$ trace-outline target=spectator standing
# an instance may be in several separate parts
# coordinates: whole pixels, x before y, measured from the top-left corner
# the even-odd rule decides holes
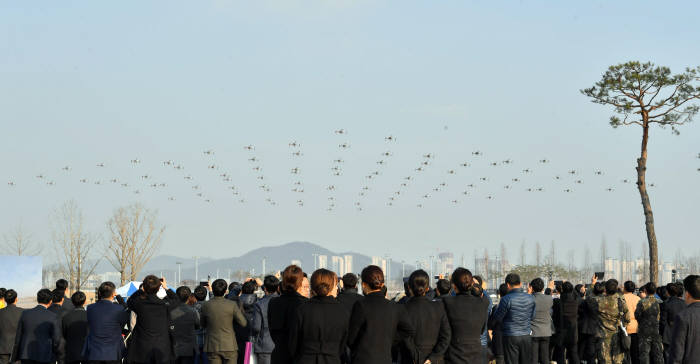
[[[685,291],[685,301],[688,306],[677,315],[673,330],[668,364],[683,364],[700,363],[700,276],[696,275],[690,275],[684,279],[683,283]]]
[[[64,314],[72,310],[74,306],[71,302],[70,308],[66,308],[69,306],[64,306],[65,295],[65,291],[58,289],[54,289],[52,292],[52,302],[48,309],[51,313],[52,312],[58,316],[59,322]]]
[[[255,311],[255,305],[257,298],[255,292],[257,288],[257,284],[255,280],[251,279],[243,283],[239,299],[242,310],[247,322],[251,323],[253,319]],[[252,341],[250,325],[242,326],[236,324],[235,329],[236,338],[238,347],[244,350],[247,342]],[[239,355],[237,361],[238,364],[244,364],[245,359],[244,355]]]
[[[6,307],[0,310],[0,364],[9,364],[15,340],[15,336],[17,332],[17,328],[21,315],[24,310],[16,306],[17,292],[11,289],[4,292],[4,296]]]
[[[338,301],[345,307],[348,313],[351,313],[353,307],[355,303],[363,298],[358,292],[357,286],[358,282],[358,276],[352,273],[346,273],[342,278],[343,289],[337,296]]]
[[[238,303],[228,300],[224,297],[227,285],[223,279],[217,279],[212,283],[211,287],[214,297],[203,305],[202,309],[201,322],[202,327],[206,330],[204,349],[207,355],[208,362],[211,364],[232,364],[237,362],[239,350],[236,340],[234,325],[247,326],[247,321],[242,312]]]
[[[662,335],[662,340],[664,347],[664,356],[667,362],[669,359],[669,350],[671,343],[675,321],[676,316],[684,309],[686,305],[683,299],[678,296],[682,296],[682,291],[679,286],[673,283],[668,283],[665,288],[668,297],[663,303],[661,315],[661,325],[663,326]]]
[[[449,280],[445,279],[439,279],[436,284],[436,290],[435,288],[436,295],[436,299],[440,299],[446,297],[450,295],[451,288],[451,284]]]
[[[308,300],[301,294],[302,290],[302,285],[304,277],[301,268],[295,265],[290,265],[283,270],[280,290],[282,294],[278,297],[270,299],[268,306],[268,318],[270,335],[274,343],[274,348],[271,357],[271,364],[287,364],[293,361],[289,347],[290,338],[289,340],[291,322],[296,316],[296,312],[299,306]]]
[[[504,342],[504,354],[505,362],[509,364],[531,363],[533,357],[532,350],[531,325],[532,320],[535,314],[535,300],[533,296],[523,292],[522,285],[519,275],[511,273],[506,276],[505,282],[510,292],[500,301],[498,309],[494,315],[494,320],[502,322]]]
[[[201,320],[200,322],[200,328],[195,332],[196,336],[196,340],[198,351],[198,353],[195,357],[195,364],[206,364],[208,363],[204,349],[204,344],[205,330],[201,326]],[[201,319],[201,310],[204,303],[209,293],[208,289],[200,285],[195,288],[194,291],[193,296],[195,300],[193,307]],[[206,286],[210,288],[210,285]]]
[[[640,288],[640,293],[642,297],[635,308],[634,315],[638,323],[637,340],[638,348],[637,348],[639,364],[664,364],[662,340],[659,332],[660,310],[660,305],[654,295],[656,288],[654,283],[650,282]]]
[[[71,295],[71,299],[74,309],[65,313],[62,319],[62,335],[64,339],[65,349],[65,362],[68,364],[78,364],[87,361],[83,354],[88,331],[88,324],[87,313],[84,307],[86,296],[83,292],[77,291]]]
[[[111,282],[104,282],[97,289],[98,301],[88,306],[86,310],[86,316],[88,324],[88,333],[85,348],[83,353],[86,360],[90,363],[117,364],[121,363],[122,359],[126,354],[126,350],[122,336],[122,329],[129,321],[129,313],[126,309],[120,296],[115,295],[116,286]],[[121,304],[114,304],[115,297],[119,297],[118,300]]]
[[[451,364],[474,363],[482,363],[486,361],[485,352],[481,344],[481,335],[487,323],[488,307],[488,301],[484,296],[480,285],[474,280],[470,271],[460,267],[453,272],[451,279],[455,296],[444,297],[442,301],[451,330],[450,342],[445,357],[445,362]]]
[[[482,277],[477,274],[474,278],[475,283],[477,283],[481,289],[482,294],[488,302],[487,319],[487,325],[484,329],[480,337],[480,341],[484,352],[484,357],[488,359],[488,319],[491,315],[493,307],[493,304],[490,297],[487,293],[488,286],[486,281],[484,281]]]
[[[552,296],[543,294],[544,288],[544,281],[540,278],[536,278],[530,282],[530,287],[535,303],[535,314],[532,320],[532,350],[533,358],[532,362],[535,364],[549,364],[550,360],[549,350],[550,344],[550,338],[553,334],[552,329],[552,322],[553,300]]]
[[[5,288],[0,288],[0,309],[3,309],[7,307],[7,304],[5,299],[5,295],[7,291]]]
[[[42,363],[53,363],[62,357],[61,348],[61,332],[59,323],[56,314],[47,310],[52,301],[52,292],[47,289],[41,289],[37,294],[37,300],[38,304],[35,308],[23,311],[18,322],[12,356],[10,362],[21,361],[25,363],[37,364]]]
[[[554,324],[558,339],[554,353],[554,360],[558,363],[567,363],[567,358],[569,364],[579,364],[578,339],[578,315],[580,311],[581,300],[578,294],[574,290],[574,286],[569,282],[563,282],[559,299],[554,300]]]
[[[255,303],[253,319],[251,323],[251,333],[254,338],[254,350],[258,364],[270,364],[271,360],[271,355],[274,348],[274,343],[270,334],[268,318],[268,310],[270,300],[279,296],[279,280],[274,275],[269,275],[264,278],[263,284],[263,288],[265,295]]]
[[[505,364],[503,342],[503,336],[502,327],[501,323],[494,320],[492,315],[496,312],[498,305],[495,305],[488,321],[488,326],[492,333],[492,351],[495,357],[496,364]],[[508,288],[506,284],[502,283],[499,287],[498,292],[499,300],[503,298],[508,292]]]
[[[627,332],[631,340],[631,346],[629,351],[625,353],[625,363],[629,364],[632,363],[636,364],[639,362],[638,357],[638,323],[635,317],[634,313],[640,300],[640,299],[635,293],[637,287],[633,281],[626,281],[623,286],[624,288],[624,292],[623,297],[627,306],[628,310],[631,314],[631,319],[629,323],[626,327]]]
[[[618,293],[618,283],[615,279],[611,279],[605,282],[605,296],[598,299],[597,306],[599,329],[601,336],[597,350],[600,354],[603,363],[608,364],[621,364],[624,359],[624,353],[621,347],[619,337],[620,323],[626,325],[630,320],[630,314],[626,305],[620,297]]]
[[[200,329],[200,318],[198,313],[193,307],[186,304],[192,293],[190,289],[185,286],[181,286],[176,290],[176,294],[179,299],[180,303],[170,310],[171,317],[174,327],[173,336],[175,344],[175,350],[176,360],[172,362],[175,364],[193,364],[195,359],[199,353],[196,337],[197,330]]]
[[[64,292],[64,296],[62,301],[62,305],[65,309],[70,311],[74,309],[74,307],[69,297],[65,296],[65,293],[69,291],[68,290],[69,282],[64,279],[60,279],[56,281],[55,285],[55,289],[61,290]]]

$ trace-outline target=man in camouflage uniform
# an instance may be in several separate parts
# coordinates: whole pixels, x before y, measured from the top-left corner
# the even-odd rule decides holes
[[[598,351],[603,363],[608,364],[622,364],[624,360],[624,353],[621,347],[618,334],[620,329],[620,321],[625,326],[630,320],[630,313],[626,305],[622,296],[618,291],[618,282],[613,279],[609,279],[605,284],[606,295],[599,298],[597,303],[599,328],[601,339],[599,343]]]
[[[642,298],[637,305],[635,312],[635,316],[638,322],[639,363],[642,364],[664,364],[662,340],[659,332],[660,306],[654,295],[656,290],[656,285],[651,282],[643,286],[640,291]]]

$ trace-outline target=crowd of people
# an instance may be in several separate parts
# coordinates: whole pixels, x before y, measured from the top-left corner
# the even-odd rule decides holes
[[[383,270],[371,264],[359,276],[349,273],[340,278],[328,269],[318,269],[309,276],[294,264],[285,268],[279,275],[228,284],[221,278],[192,289],[183,286],[171,291],[165,279],[146,275],[140,288],[126,299],[118,295],[113,282],[103,282],[97,290],[97,302],[86,306],[86,295],[79,291],[66,298],[68,282],[59,279],[54,290],[42,289],[37,294],[37,307],[25,310],[16,307],[17,291],[0,289],[0,364],[14,363],[185,364],[348,364],[504,363],[508,364],[593,363],[660,363],[681,364],[700,363],[700,276],[690,275],[681,282],[660,287],[648,282],[638,289],[632,281],[620,285],[614,278],[600,283],[595,276],[588,285],[552,281],[547,284],[539,277],[525,284],[516,273],[508,274],[498,289],[499,302],[494,306],[483,279],[464,268],[457,268],[448,279],[441,279],[431,288],[429,275],[423,270],[414,271],[405,281],[405,296],[396,301],[388,299]]]

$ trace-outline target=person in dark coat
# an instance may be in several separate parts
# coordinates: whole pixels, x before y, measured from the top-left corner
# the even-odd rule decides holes
[[[58,279],[55,284],[55,288],[64,292],[64,297],[62,305],[65,309],[69,311],[74,309],[74,305],[72,303],[70,298],[66,296],[65,297],[65,292],[68,292],[68,286],[69,284],[67,280],[63,279]]]
[[[429,299],[426,295],[429,289],[429,275],[423,270],[416,270],[409,277],[409,283],[413,296],[405,305],[405,310],[415,330],[415,334],[412,339],[407,340],[402,346],[401,359],[402,364],[424,363],[429,360],[432,364],[444,363],[444,356],[451,341],[451,328],[442,302]]]
[[[451,281],[456,295],[442,299],[451,329],[451,340],[444,359],[447,364],[478,363],[486,362],[480,338],[484,328],[487,324],[489,301],[484,297],[482,289],[474,280],[472,274],[469,270],[459,267],[452,273]]]
[[[696,275],[690,275],[683,280],[685,295],[685,302],[687,305],[677,316],[674,323],[671,342],[667,364],[683,364],[700,363],[700,276]]]
[[[667,362],[669,358],[669,350],[671,343],[676,316],[686,307],[684,300],[680,297],[682,294],[682,289],[674,283],[669,283],[666,287],[666,291],[669,296],[662,306],[661,319],[661,324],[663,327],[662,341],[664,346],[664,356]]]
[[[84,305],[86,298],[84,292],[77,291],[70,297],[75,310],[65,313],[61,321],[62,327],[62,335],[64,339],[65,349],[65,362],[68,364],[77,364],[86,361],[83,352],[88,331],[88,327],[87,314]]]
[[[350,314],[355,303],[364,297],[358,293],[357,285],[358,281],[358,276],[352,273],[346,273],[342,278],[342,290],[337,296],[338,301],[344,306]]]
[[[54,289],[52,292],[52,302],[48,309],[51,313],[52,312],[58,316],[59,322],[63,315],[72,310],[74,306],[73,306],[71,302],[70,309],[63,305],[65,299],[65,291],[58,289]]]
[[[250,325],[251,327],[251,333],[254,338],[254,350],[258,364],[270,364],[271,358],[271,354],[274,348],[274,343],[271,338],[269,328],[268,313],[269,303],[272,298],[279,297],[279,279],[272,275],[264,276],[263,289],[266,295],[255,303],[254,310],[253,320]]]
[[[136,314],[136,323],[132,331],[127,354],[127,362],[136,364],[149,363],[167,363],[175,359],[172,332],[173,326],[170,316],[170,310],[180,303],[175,293],[168,288],[165,278],[159,278],[153,275],[144,277],[143,286],[143,291],[137,291],[128,299],[128,307],[130,311]],[[160,299],[157,295],[161,287],[165,290],[167,297]]]
[[[511,273],[506,276],[505,282],[508,286],[509,292],[499,303],[498,309],[493,316],[494,320],[502,322],[504,341],[504,353],[506,363],[513,364],[528,363],[532,362],[532,355],[531,322],[535,313],[535,301],[532,295],[523,292],[520,277],[516,273]]]
[[[240,306],[245,317],[248,323],[252,322],[255,310],[255,305],[257,298],[255,291],[257,289],[257,285],[256,281],[251,279],[247,281],[243,284],[239,298]],[[250,325],[246,325],[245,327],[241,326],[235,326],[235,331],[237,344],[242,353],[245,350],[247,342],[251,341],[251,334]],[[238,364],[244,364],[245,355],[239,355],[237,360]]]
[[[24,310],[16,306],[17,292],[12,289],[5,291],[4,296],[6,307],[0,310],[0,364],[9,364],[15,340],[15,336],[17,332],[17,328],[21,315]]]
[[[444,279],[439,279],[436,284],[435,292],[436,294],[436,299],[440,299],[449,296],[451,292],[452,287],[450,282],[449,281],[449,280],[442,278]]]
[[[290,326],[289,347],[290,353],[296,364],[340,364],[342,356],[345,350],[348,332],[350,314],[336,298],[337,292],[337,277],[335,273],[325,269],[318,269],[312,275],[310,281],[310,288],[313,294],[310,300],[300,305]]]
[[[538,364],[549,364],[550,360],[550,340],[553,334],[552,330],[553,326],[552,322],[553,300],[552,296],[543,294],[544,286],[544,281],[540,278],[535,278],[530,282],[529,289],[535,300],[535,315],[532,321],[532,343],[533,363]],[[550,281],[550,288],[554,286],[552,281]]]
[[[296,312],[299,306],[309,299],[301,295],[302,286],[302,282],[304,278],[302,269],[294,264],[286,267],[282,274],[281,287],[281,293],[279,297],[273,298],[269,301],[268,308],[268,319],[270,335],[274,343],[274,348],[272,352],[271,359],[271,364],[285,364],[292,363],[292,358],[289,347],[289,341],[291,322],[296,316]]]
[[[198,317],[200,317],[200,328],[196,332],[196,341],[198,349],[199,354],[195,358],[195,364],[207,364],[208,362],[206,355],[204,351],[204,346],[205,330],[201,326],[201,310],[204,304],[209,293],[209,290],[203,286],[199,286],[195,287],[193,295],[196,301],[193,306],[194,309],[197,313]]]
[[[180,303],[171,309],[171,319],[174,325],[173,335],[175,342],[175,351],[176,359],[172,364],[190,364],[194,363],[194,359],[199,353],[199,349],[196,340],[196,332],[200,327],[200,317],[193,307],[185,304],[191,295],[191,290],[185,286],[181,286],[176,291],[176,295],[178,296]]]
[[[248,323],[240,308],[240,304],[224,298],[227,286],[223,279],[217,279],[211,285],[211,287],[214,297],[202,305],[200,321],[202,328],[205,329],[204,351],[206,352],[209,364],[232,364],[237,362],[239,353],[239,348],[236,341],[234,325],[246,327]]]
[[[121,363],[122,359],[126,353],[126,350],[122,336],[122,328],[129,322],[129,314],[124,304],[116,304],[112,303],[116,297],[115,292],[116,286],[111,282],[103,282],[98,288],[97,292],[98,296],[98,301],[87,306],[86,315],[88,326],[88,333],[83,353],[83,355],[88,362]],[[119,296],[119,301],[123,303],[123,300]]]
[[[496,311],[498,305],[495,305],[492,310],[491,314],[488,321],[488,327],[492,332],[491,349],[495,357],[496,364],[504,364],[505,362],[504,356],[503,339],[503,335],[502,330],[501,323],[496,321],[491,318]],[[502,283],[499,287],[498,294],[500,299],[508,293],[508,289],[506,284]]]
[[[574,290],[574,286],[569,282],[564,282],[562,286],[562,292],[560,298],[555,300],[554,309],[554,322],[555,330],[558,336],[558,341],[556,342],[555,357],[555,362],[560,363],[579,364],[578,337],[578,318],[579,308],[581,301],[578,295]]]
[[[391,363],[392,359],[391,349],[396,337],[399,341],[411,340],[416,331],[407,316],[404,305],[397,304],[386,299],[386,292],[384,282],[384,275],[381,269],[373,264],[363,269],[361,275],[363,292],[365,297],[354,305],[350,320],[348,335],[348,345],[351,350],[352,363],[373,364],[382,364]]]
[[[20,361],[33,364],[44,363],[53,363],[62,357],[61,348],[61,334],[60,325],[56,316],[53,312],[47,311],[52,299],[52,292],[47,289],[41,289],[37,294],[37,300],[38,304],[35,308],[23,311],[18,322],[11,362]]]

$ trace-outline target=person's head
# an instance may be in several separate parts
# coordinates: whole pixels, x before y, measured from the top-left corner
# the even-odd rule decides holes
[[[73,304],[75,308],[80,308],[84,305],[86,300],[86,296],[83,292],[79,291],[77,291],[71,295],[71,301]]]
[[[573,284],[567,281],[562,284],[562,296],[567,296],[565,297],[573,298],[574,296],[574,288]]]
[[[310,281],[305,272],[302,279],[302,285],[298,293],[307,298],[311,297],[311,288]]]
[[[515,273],[510,273],[505,277],[505,282],[510,290],[514,289],[521,288],[522,285],[521,280],[519,275]]]
[[[646,297],[652,296],[655,294],[657,286],[652,282],[649,282],[639,289]]]
[[[15,290],[11,289],[10,289],[5,292],[4,297],[5,301],[7,305],[11,305],[16,303],[17,296],[17,292]]]
[[[474,277],[473,275],[473,280],[477,282],[480,287],[485,290],[486,288],[486,284],[483,278],[479,275],[475,275]]]
[[[241,294],[242,290],[242,285],[238,282],[231,282],[228,286],[228,290],[229,294],[234,296],[238,296]]]
[[[658,286],[656,290],[656,294],[658,295],[660,299],[664,301],[668,298],[668,294],[665,286]]]
[[[5,295],[7,291],[5,288],[0,288],[0,301],[4,301],[5,299]]]
[[[191,295],[191,291],[189,287],[185,286],[181,286],[176,289],[176,294],[181,302],[186,303],[189,298]]]
[[[412,292],[414,296],[418,297],[425,296],[429,289],[429,276],[424,270],[420,269],[411,273],[409,277],[408,283]]]
[[[684,292],[684,286],[683,282],[679,281],[675,283],[678,287],[678,293],[677,297],[682,298],[683,298]]]
[[[157,293],[160,289],[162,285],[161,279],[154,275],[149,275],[144,278],[143,283],[143,289],[145,293],[150,294],[157,294]]]
[[[609,296],[614,295],[618,293],[618,281],[614,279],[609,279],[609,280],[605,282],[605,294]]]
[[[670,283],[666,285],[666,291],[669,297],[678,297],[679,291],[678,286],[674,283]]]
[[[508,294],[508,287],[506,283],[501,283],[498,290],[499,297],[503,297]]]
[[[361,273],[362,287],[365,294],[374,292],[379,291],[384,287],[384,274],[380,267],[373,265],[369,265],[363,269]]]
[[[253,280],[249,280],[242,285],[242,290],[240,291],[244,294],[254,294],[254,293],[257,288],[257,283]]]
[[[530,287],[531,287],[533,292],[538,293],[542,292],[544,289],[544,281],[540,278],[534,278],[530,283]]]
[[[104,282],[100,284],[97,291],[99,300],[103,300],[103,299],[111,301],[115,295],[115,292],[116,288],[114,284],[114,283],[107,281],[109,282]]]
[[[63,302],[65,294],[65,291],[60,289],[54,289],[52,292],[52,304],[56,304],[61,305]]]
[[[315,271],[312,275],[310,281],[310,288],[314,295],[321,297],[331,296],[335,297],[337,294],[337,275],[333,272],[327,269],[322,268]]]
[[[346,273],[342,278],[343,284],[343,288],[346,289],[355,289],[357,288],[358,278],[354,273]]]
[[[303,278],[304,278],[302,269],[296,265],[291,265],[286,267],[282,273],[281,287],[280,288],[282,292],[289,293],[297,292],[301,289]]]
[[[457,293],[468,293],[474,284],[472,273],[466,268],[458,267],[453,273],[451,277],[451,282],[454,288]]]
[[[211,285],[212,292],[215,297],[222,297],[225,295],[227,288],[227,284],[225,280],[221,279],[216,279]]]
[[[624,281],[624,291],[627,293],[634,293],[636,289],[636,285],[634,282],[630,281],[626,281],[625,283]]]
[[[689,304],[700,301],[700,276],[696,275],[688,275],[683,281],[684,288],[685,294],[685,300],[687,304]]]
[[[436,285],[436,290],[439,295],[440,296],[449,295],[451,288],[451,283],[446,279],[439,279]]]
[[[582,291],[582,288],[586,287],[582,284],[577,284],[575,287],[575,292],[581,297],[583,297],[585,293],[585,291]]]
[[[550,296],[552,295],[552,289],[548,287],[548,289],[547,287],[544,291],[544,294]]]
[[[47,289],[42,289],[37,292],[37,301],[39,305],[48,306],[51,304],[53,295],[51,290]]]
[[[198,287],[195,287],[193,295],[197,301],[201,302],[206,300],[207,294],[207,290],[205,287],[201,286],[196,286]]]
[[[280,282],[278,278],[273,275],[269,275],[264,277],[263,284],[263,289],[266,294],[272,294],[277,292],[279,288]]]
[[[605,292],[605,288],[603,284],[601,282],[597,282],[593,287],[593,293],[595,296],[599,296],[603,294]]]
[[[69,285],[68,281],[64,279],[58,279],[55,284],[55,288],[58,289],[65,291],[68,289],[68,285]]]

